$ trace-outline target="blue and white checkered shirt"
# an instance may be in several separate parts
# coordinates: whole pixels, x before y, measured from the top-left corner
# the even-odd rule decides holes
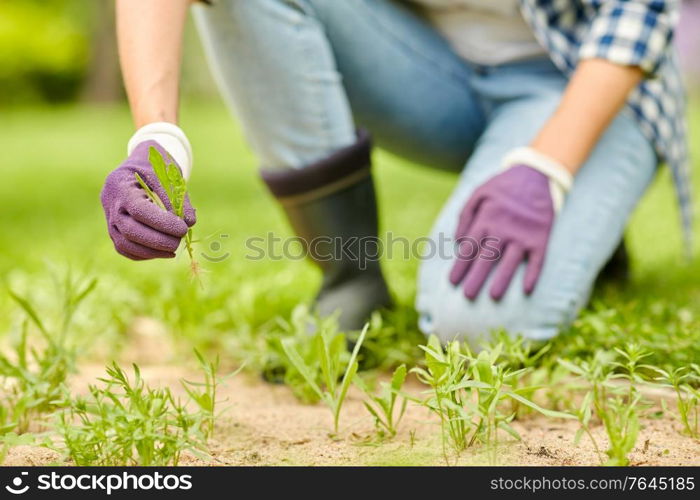
[[[686,138],[685,107],[685,96],[675,53],[671,41],[679,18],[680,0],[519,0],[523,15],[541,44],[545,47],[554,63],[565,73],[571,74],[580,60],[591,58],[602,58],[618,64],[639,66],[648,76],[629,97],[627,109],[638,121],[643,132],[654,144],[660,161],[667,163],[672,171],[687,241],[689,246],[692,228],[692,209],[690,171]]]

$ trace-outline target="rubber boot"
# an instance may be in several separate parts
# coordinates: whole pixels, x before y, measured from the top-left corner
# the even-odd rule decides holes
[[[270,190],[283,206],[290,224],[303,243],[307,254],[323,273],[322,285],[316,299],[316,310],[323,316],[339,314],[338,321],[341,331],[360,330],[374,310],[390,306],[391,300],[378,260],[380,244],[378,237],[377,203],[371,171],[371,142],[367,133],[359,131],[357,143],[338,151],[324,159],[300,169],[264,170],[260,174]]]

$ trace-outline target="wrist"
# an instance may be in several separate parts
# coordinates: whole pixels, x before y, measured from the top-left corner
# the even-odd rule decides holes
[[[504,158],[502,166],[504,170],[519,165],[525,165],[537,171],[549,178],[550,192],[555,210],[558,212],[563,204],[565,198],[572,187],[574,178],[570,171],[562,164],[556,160],[538,151],[531,147],[516,148],[509,153]]]
[[[138,145],[149,140],[154,140],[167,151],[180,168],[185,179],[188,180],[190,176],[192,168],[193,160],[192,148],[188,139],[184,132],[176,124],[165,122],[155,122],[146,125],[138,129],[129,140],[127,148],[127,154],[131,154]]]

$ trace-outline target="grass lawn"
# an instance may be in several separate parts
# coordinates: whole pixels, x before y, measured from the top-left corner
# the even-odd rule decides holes
[[[98,284],[76,316],[69,334],[80,347],[78,383],[74,387],[86,387],[85,374],[114,358],[158,366],[191,361],[191,348],[221,353],[225,366],[247,360],[253,372],[271,361],[257,333],[268,330],[277,317],[287,318],[297,304],[311,300],[320,277],[309,263],[245,259],[245,239],[270,233],[290,235],[281,212],[257,177],[255,160],[223,106],[217,103],[185,103],[181,118],[195,149],[196,163],[189,191],[199,214],[194,236],[204,239],[198,250],[216,258],[231,254],[219,262],[199,258],[206,271],[202,288],[192,283],[184,256],[172,261],[133,263],[116,254],[107,235],[99,195],[105,175],[123,159],[132,124],[124,106],[5,110],[0,121],[0,149],[3,157],[0,190],[0,277],[16,292],[30,299],[46,322],[57,321],[65,307],[60,290],[68,269],[75,278],[97,278]],[[554,342],[546,357],[585,357],[597,350],[608,350],[634,340],[652,353],[647,360],[661,367],[677,367],[700,361],[700,260],[683,261],[681,233],[669,173],[663,170],[633,216],[627,238],[633,261],[633,279],[630,286],[597,291],[591,308],[575,326]],[[383,229],[413,239],[426,234],[456,179],[454,175],[417,167],[379,151],[375,158]],[[386,320],[395,338],[417,339],[412,309],[417,261],[386,261],[387,275],[400,311]],[[25,314],[3,289],[0,295],[0,336],[6,345],[17,340]],[[371,463],[402,462],[402,447],[394,444],[390,454],[359,458],[351,446],[338,463],[356,460]],[[307,458],[262,453],[261,463],[308,463]],[[426,457],[423,463],[435,461],[430,433],[421,429]],[[256,463],[255,458],[235,456],[231,463]],[[288,440],[307,439],[292,428]],[[247,409],[250,422],[257,422],[261,415]],[[691,122],[700,125],[700,113],[694,111]],[[398,353],[388,362],[404,359]],[[171,375],[154,378],[173,381]],[[283,397],[283,405],[294,405]],[[287,391],[282,386],[270,391]]]

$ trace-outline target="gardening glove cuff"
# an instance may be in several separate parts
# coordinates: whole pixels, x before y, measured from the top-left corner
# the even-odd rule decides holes
[[[556,160],[530,147],[521,147],[513,150],[504,157],[502,168],[506,170],[519,165],[525,165],[533,169],[538,171],[548,177],[550,192],[554,209],[557,214],[560,211],[566,196],[571,189],[573,184],[573,176],[569,170]]]
[[[183,130],[174,124],[166,122],[155,122],[144,126],[137,130],[128,142],[127,153],[130,156],[139,145],[147,141],[156,141],[175,161],[180,168],[185,180],[189,180],[191,172],[193,160],[192,148],[188,139]]]

